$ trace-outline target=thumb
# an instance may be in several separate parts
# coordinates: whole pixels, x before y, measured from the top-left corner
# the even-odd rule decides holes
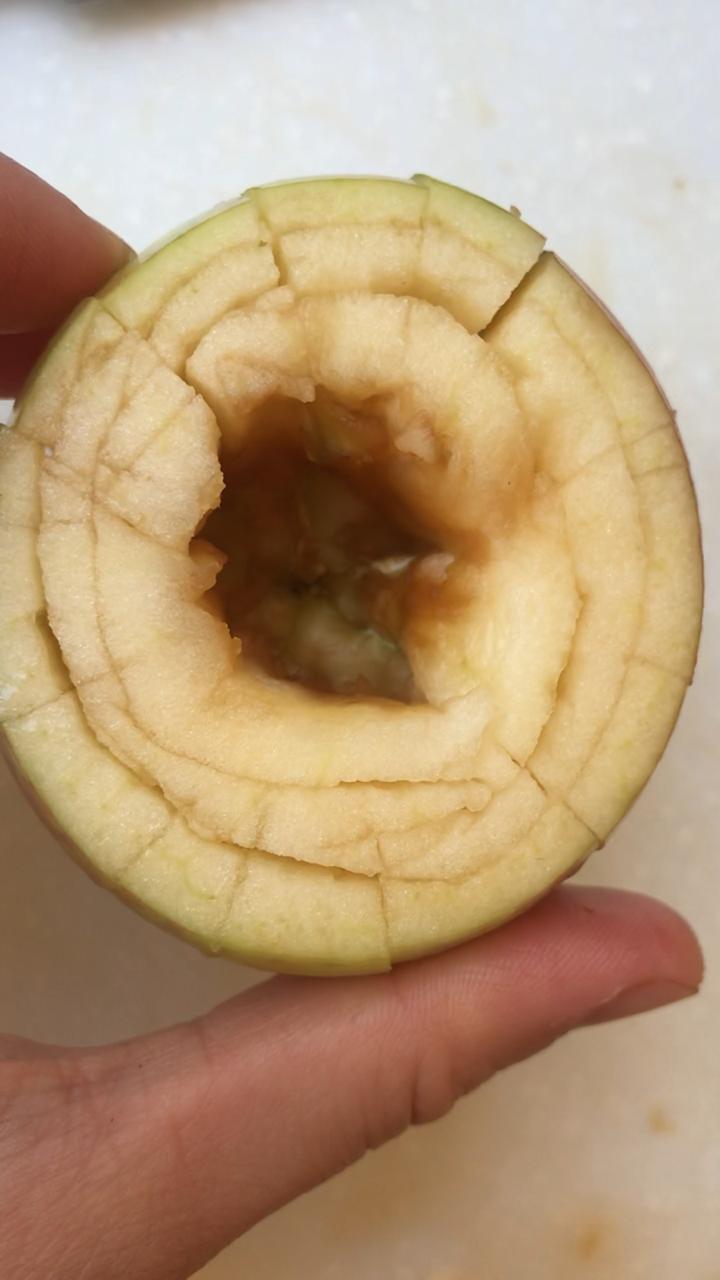
[[[41,1125],[41,1175],[15,1166],[13,1190],[18,1205],[13,1234],[26,1224],[37,1260],[37,1221],[55,1222],[55,1242],[48,1249],[57,1279],[132,1276],[137,1280],[178,1280],[189,1275],[251,1224],[409,1126],[440,1117],[456,1099],[503,1067],[542,1048],[563,1032],[589,1021],[635,1012],[691,994],[701,981],[702,961],[693,933],[672,911],[644,897],[607,891],[564,888],[506,928],[433,959],[401,967],[386,976],[343,980],[273,979],[191,1023],[120,1046],[64,1059],[62,1087],[76,1114],[61,1117],[60,1153],[47,1149],[54,1126]]]

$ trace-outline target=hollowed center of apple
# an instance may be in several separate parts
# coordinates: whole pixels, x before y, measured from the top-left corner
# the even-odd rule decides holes
[[[267,401],[250,415],[240,445],[224,447],[220,457],[226,485],[220,507],[210,515],[201,534],[228,556],[215,588],[229,629],[242,643],[243,658],[279,678],[297,681],[313,689],[341,695],[378,696],[406,703],[425,700],[415,681],[403,644],[404,629],[449,561],[383,478],[383,458],[392,447],[378,399],[352,406],[339,403],[320,387],[312,405],[278,396]]]

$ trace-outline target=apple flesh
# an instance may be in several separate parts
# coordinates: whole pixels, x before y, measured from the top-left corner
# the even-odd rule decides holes
[[[9,749],[41,805],[94,875],[146,913],[208,950],[274,969],[320,973],[377,971],[491,928],[526,907],[577,866],[619,820],[659,760],[692,675],[701,617],[702,577],[696,501],[672,413],[641,358],[601,306],[519,218],[467,193],[421,177],[409,183],[378,179],[329,179],[257,189],[127,269],[75,313],[39,366],[0,445],[0,712]]]

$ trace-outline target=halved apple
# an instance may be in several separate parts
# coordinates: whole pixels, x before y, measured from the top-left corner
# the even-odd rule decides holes
[[[574,869],[622,816],[663,751],[693,670],[701,613],[701,556],[694,494],[672,414],[639,355],[597,302],[518,217],[457,189],[421,178],[319,180],[258,189],[130,267],[75,313],[44,358],[0,442],[0,712],[10,749],[46,812],[98,879],[204,948],[276,969],[331,973],[380,970],[500,924]]]

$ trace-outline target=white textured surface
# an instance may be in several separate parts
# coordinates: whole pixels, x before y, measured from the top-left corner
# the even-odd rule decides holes
[[[698,677],[671,748],[639,804],[584,876],[657,892],[687,912],[700,932],[711,967],[705,994],[693,1005],[573,1037],[537,1060],[505,1075],[432,1129],[411,1134],[264,1224],[205,1270],[211,1280],[542,1280],[717,1280],[720,1275],[720,971],[719,767],[718,489],[720,212],[718,174],[720,29],[716,0],[671,5],[657,0],[566,0],[545,5],[517,0],[207,0],[71,3],[6,0],[0,12],[3,90],[0,144],[139,246],[251,183],[319,171],[432,172],[519,208],[614,309],[653,363],[678,411],[702,501],[708,574],[708,610]],[[96,888],[65,858],[3,775],[0,919],[0,1020],[8,1030],[76,1042],[126,1035],[205,1008],[251,980],[224,962],[210,962],[141,921]]]

